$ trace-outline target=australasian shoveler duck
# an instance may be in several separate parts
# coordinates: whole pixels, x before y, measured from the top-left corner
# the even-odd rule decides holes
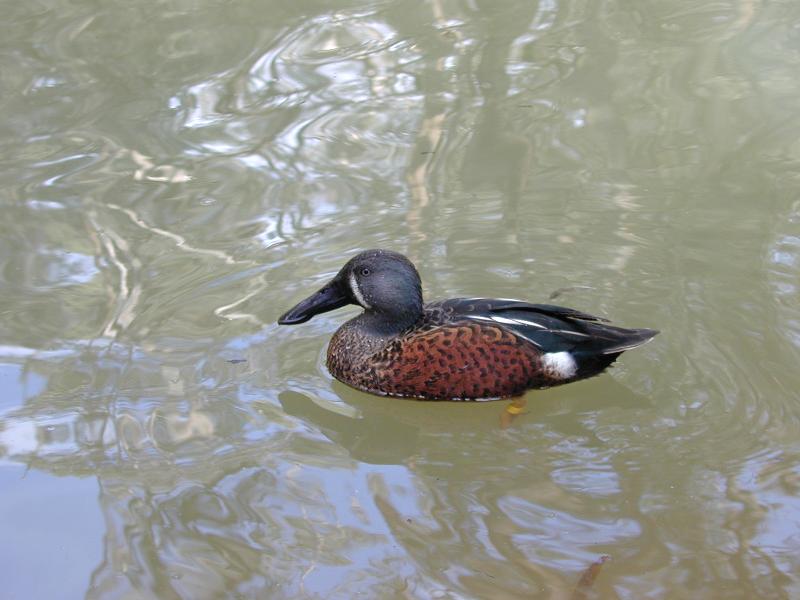
[[[303,323],[315,315],[351,304],[361,306],[365,311],[342,325],[333,336],[327,352],[327,366],[334,377],[354,388],[375,394],[434,400],[482,400],[517,397],[529,389],[556,386],[600,374],[623,352],[648,342],[659,332],[651,329],[627,329],[605,324],[606,320],[570,308],[505,299],[459,298],[423,304],[420,276],[414,266],[404,255],[388,250],[369,250],[360,253],[347,262],[331,281],[280,317],[278,324],[289,325]]]

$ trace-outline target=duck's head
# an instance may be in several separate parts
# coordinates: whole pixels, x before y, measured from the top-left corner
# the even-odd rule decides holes
[[[378,249],[361,252],[346,263],[333,279],[314,294],[303,300],[279,318],[278,324],[291,325],[306,322],[314,316],[350,304],[354,304],[363,307],[367,315],[385,327],[400,328],[413,324],[422,313],[422,297],[420,277],[414,265],[404,256],[396,252]]]

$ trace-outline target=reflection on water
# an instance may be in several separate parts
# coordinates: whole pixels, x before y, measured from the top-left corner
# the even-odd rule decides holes
[[[47,0],[9,6],[0,30],[0,199],[0,482],[0,525],[20,551],[0,547],[0,572],[18,595],[52,596],[43,582],[62,580],[73,597],[328,597],[468,598],[569,597],[583,572],[610,555],[590,587],[601,597],[792,597],[800,595],[797,515],[800,508],[800,416],[798,410],[800,211],[795,193],[798,156],[797,6],[787,1],[732,0],[702,7],[690,2],[442,2],[344,4],[335,9],[314,1],[140,7],[117,2],[66,7]],[[506,404],[425,403],[367,396],[331,380],[323,365],[325,342],[348,313],[320,316],[299,330],[278,330],[274,319],[357,250],[380,245],[404,252],[420,266],[429,299],[471,294],[557,301],[630,325],[660,328],[659,341],[621,360],[608,376],[527,396],[527,405],[511,423],[502,419]],[[65,544],[94,554],[77,568],[59,549]],[[36,545],[48,548],[46,564],[34,565]],[[41,499],[66,498],[61,512]]]

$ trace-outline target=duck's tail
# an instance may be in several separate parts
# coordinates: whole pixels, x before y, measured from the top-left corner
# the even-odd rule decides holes
[[[658,334],[658,330],[642,328],[636,329],[630,329],[615,327],[607,325],[595,325],[594,327],[604,330],[604,337],[608,344],[602,347],[601,354],[619,354],[623,352],[640,346],[648,342]]]
[[[575,357],[578,367],[576,378],[580,379],[597,375],[601,373],[613,363],[623,352],[640,346],[648,342],[660,332],[658,330],[648,329],[626,329],[603,324],[591,324],[592,329],[597,329],[602,331],[593,331],[592,348],[583,348],[575,352]]]

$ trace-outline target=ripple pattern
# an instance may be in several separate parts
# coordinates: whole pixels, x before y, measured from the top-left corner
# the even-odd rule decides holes
[[[12,487],[32,468],[78,494],[77,478],[98,481],[83,505],[96,509],[104,534],[94,570],[85,574],[85,597],[239,598],[569,598],[582,572],[602,556],[611,556],[591,590],[603,598],[685,597],[788,598],[800,596],[797,512],[800,507],[800,376],[798,148],[798,6],[789,0],[669,1],[417,2],[322,2],[65,3],[43,0],[6,6],[0,34],[0,467]],[[324,342],[350,312],[325,314],[297,329],[273,324],[286,307],[324,282],[354,251],[377,245],[405,252],[419,265],[429,298],[472,294],[557,301],[634,326],[657,326],[663,334],[598,379],[530,395],[527,411],[506,430],[499,425],[503,406],[409,402],[366,396],[332,381],[324,367]],[[41,504],[13,505],[0,494],[0,524],[27,540]],[[0,573],[13,596],[46,597],[45,588],[15,570],[0,544]],[[59,582],[63,561],[42,566],[42,579]],[[58,547],[65,532],[53,530],[47,546]]]

